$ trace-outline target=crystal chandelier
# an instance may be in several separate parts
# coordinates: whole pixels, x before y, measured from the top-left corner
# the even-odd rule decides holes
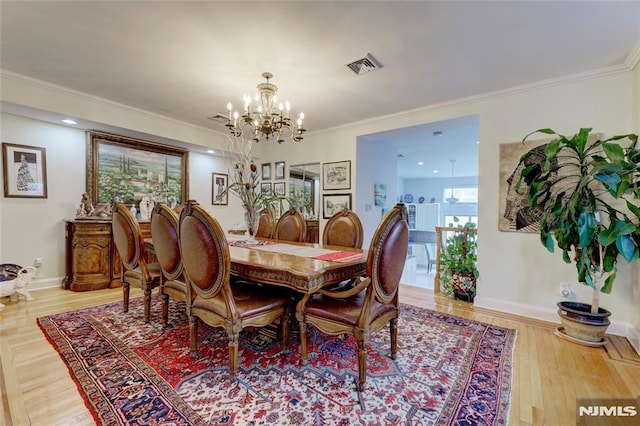
[[[255,96],[255,106],[252,102],[251,96],[243,95],[243,112],[241,116],[238,111],[232,112],[234,106],[229,102],[227,106],[228,112],[228,121],[226,126],[234,137],[250,137],[257,143],[263,138],[267,140],[271,138],[276,139],[278,143],[284,142],[283,133],[289,133],[292,140],[297,142],[303,139],[302,135],[306,130],[303,125],[304,113],[300,113],[296,123],[292,123],[290,116],[290,105],[288,101],[284,103],[278,103],[276,96],[277,86],[268,81],[274,76],[267,71],[261,75],[267,81],[257,85],[258,92]]]

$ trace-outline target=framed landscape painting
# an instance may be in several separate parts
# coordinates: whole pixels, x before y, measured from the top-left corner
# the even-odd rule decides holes
[[[5,143],[2,144],[4,191],[5,198],[47,198],[46,154],[45,148],[30,146]]]
[[[182,204],[188,197],[188,150],[121,136],[89,131],[87,135],[87,192],[93,204],[110,203],[117,199],[126,204],[136,205],[145,195],[156,202],[164,202],[170,205]]]
[[[323,181],[323,190],[339,190],[350,189],[351,173],[351,160],[328,163],[322,163]]]
[[[328,219],[336,213],[345,208],[351,209],[351,194],[323,194],[323,218]]]

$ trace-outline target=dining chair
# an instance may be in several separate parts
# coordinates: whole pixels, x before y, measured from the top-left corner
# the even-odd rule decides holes
[[[180,248],[185,274],[189,288],[190,307],[189,324],[190,351],[193,357],[197,354],[197,327],[198,319],[211,327],[224,327],[228,337],[230,377],[235,380],[238,364],[238,348],[240,331],[248,327],[263,327],[280,318],[282,332],[282,342],[284,350],[288,349],[290,314],[293,300],[289,295],[275,291],[268,286],[246,284],[235,286],[230,285],[231,261],[228,244],[224,233],[217,220],[211,216],[196,201],[188,201],[181,212],[179,232]]]
[[[362,248],[363,240],[363,228],[360,220],[356,213],[352,210],[345,208],[335,213],[329,220],[325,226],[322,239],[323,245],[330,245],[355,248]]]
[[[299,242],[304,242],[306,238],[306,222],[301,212],[297,208],[293,208],[285,212],[278,220],[273,235],[273,239],[286,241]]]
[[[121,279],[123,291],[123,311],[128,313],[130,289],[131,285],[139,287],[144,291],[144,322],[148,324],[150,317],[151,294],[153,289],[160,285],[161,277],[160,265],[156,262],[147,264],[145,253],[145,246],[139,224],[126,205],[115,201],[112,213],[112,227],[113,239],[122,264],[121,273]]]
[[[255,236],[263,238],[272,238],[273,233],[275,229],[276,224],[273,212],[268,209],[263,209],[260,213],[257,232]]]
[[[356,338],[358,353],[358,391],[363,391],[366,380],[366,349],[371,333],[381,330],[388,322],[390,329],[391,359],[395,359],[397,352],[397,326],[399,311],[398,288],[408,250],[408,215],[405,205],[399,202],[383,219],[376,229],[369,248],[367,260],[366,275],[362,277],[355,287],[344,290],[321,290],[314,296],[306,295],[300,303],[304,306],[301,314],[298,318],[300,325],[301,359],[304,366],[307,360],[307,326],[312,325],[324,333],[331,335],[351,334]]]
[[[165,204],[159,203],[155,205],[151,215],[151,233],[154,249],[160,268],[162,275],[160,286],[160,293],[163,299],[162,310],[162,316],[164,325],[168,325],[168,307],[170,298],[176,301],[187,301],[187,288],[183,273],[183,266],[180,252],[179,237],[179,218],[175,211]],[[189,304],[187,304],[187,317],[189,313]]]

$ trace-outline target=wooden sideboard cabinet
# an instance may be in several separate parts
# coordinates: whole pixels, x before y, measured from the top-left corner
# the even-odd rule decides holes
[[[319,243],[319,220],[306,220],[306,242],[311,243]]]
[[[117,287],[121,286],[120,278],[122,265],[113,240],[111,224],[111,219],[83,219],[65,220],[65,241],[66,269],[65,276],[62,282],[63,288],[75,291],[86,291]],[[144,239],[150,237],[150,222],[139,222]]]

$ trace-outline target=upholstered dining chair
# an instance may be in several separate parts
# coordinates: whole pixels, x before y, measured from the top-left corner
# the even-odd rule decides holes
[[[278,220],[273,235],[273,239],[296,242],[304,242],[306,238],[306,222],[301,212],[297,209],[293,208],[284,213]]]
[[[180,252],[179,237],[179,218],[175,211],[165,204],[159,203],[155,205],[151,215],[151,234],[155,252],[162,274],[160,286],[160,293],[163,299],[162,312],[163,322],[165,326],[168,324],[168,307],[170,298],[176,301],[187,301],[187,288],[183,274],[183,266]],[[187,304],[187,316],[189,312],[189,304]]]
[[[356,339],[358,352],[358,390],[363,392],[366,379],[366,349],[371,333],[381,330],[388,322],[390,327],[391,358],[395,360],[397,351],[397,324],[399,312],[398,289],[408,249],[408,214],[405,206],[399,203],[386,215],[378,226],[372,239],[368,253],[366,274],[355,287],[342,291],[320,290],[319,294],[311,297],[307,295],[301,302],[304,306],[300,323],[301,360],[304,365],[307,359],[307,328],[309,323],[328,335],[352,334]]]
[[[216,219],[211,216],[195,201],[188,201],[181,212],[179,233],[180,247],[185,274],[189,287],[190,306],[189,325],[189,337],[192,356],[196,356],[197,346],[197,319],[213,327],[223,327],[228,335],[230,377],[234,380],[237,373],[239,334],[245,327],[264,327],[279,318],[282,328],[282,343],[286,351],[289,337],[289,319],[293,300],[289,295],[275,291],[267,286],[246,284],[235,286],[230,285],[230,274],[231,262],[228,244],[223,231]]]
[[[158,263],[146,263],[145,246],[139,224],[125,204],[115,202],[112,212],[112,230],[114,242],[122,263],[121,274],[121,279],[123,291],[123,311],[128,313],[130,289],[131,285],[139,287],[144,291],[144,322],[148,324],[150,317],[151,294],[153,289],[160,285],[161,277],[161,271]]]
[[[263,238],[272,238],[275,228],[276,223],[274,215],[272,211],[268,209],[263,209],[260,213],[258,225],[258,229],[255,236]]]
[[[356,213],[352,210],[345,208],[335,213],[328,221],[324,228],[322,241],[324,245],[330,245],[357,248],[361,248],[363,243],[363,228],[360,220]]]

